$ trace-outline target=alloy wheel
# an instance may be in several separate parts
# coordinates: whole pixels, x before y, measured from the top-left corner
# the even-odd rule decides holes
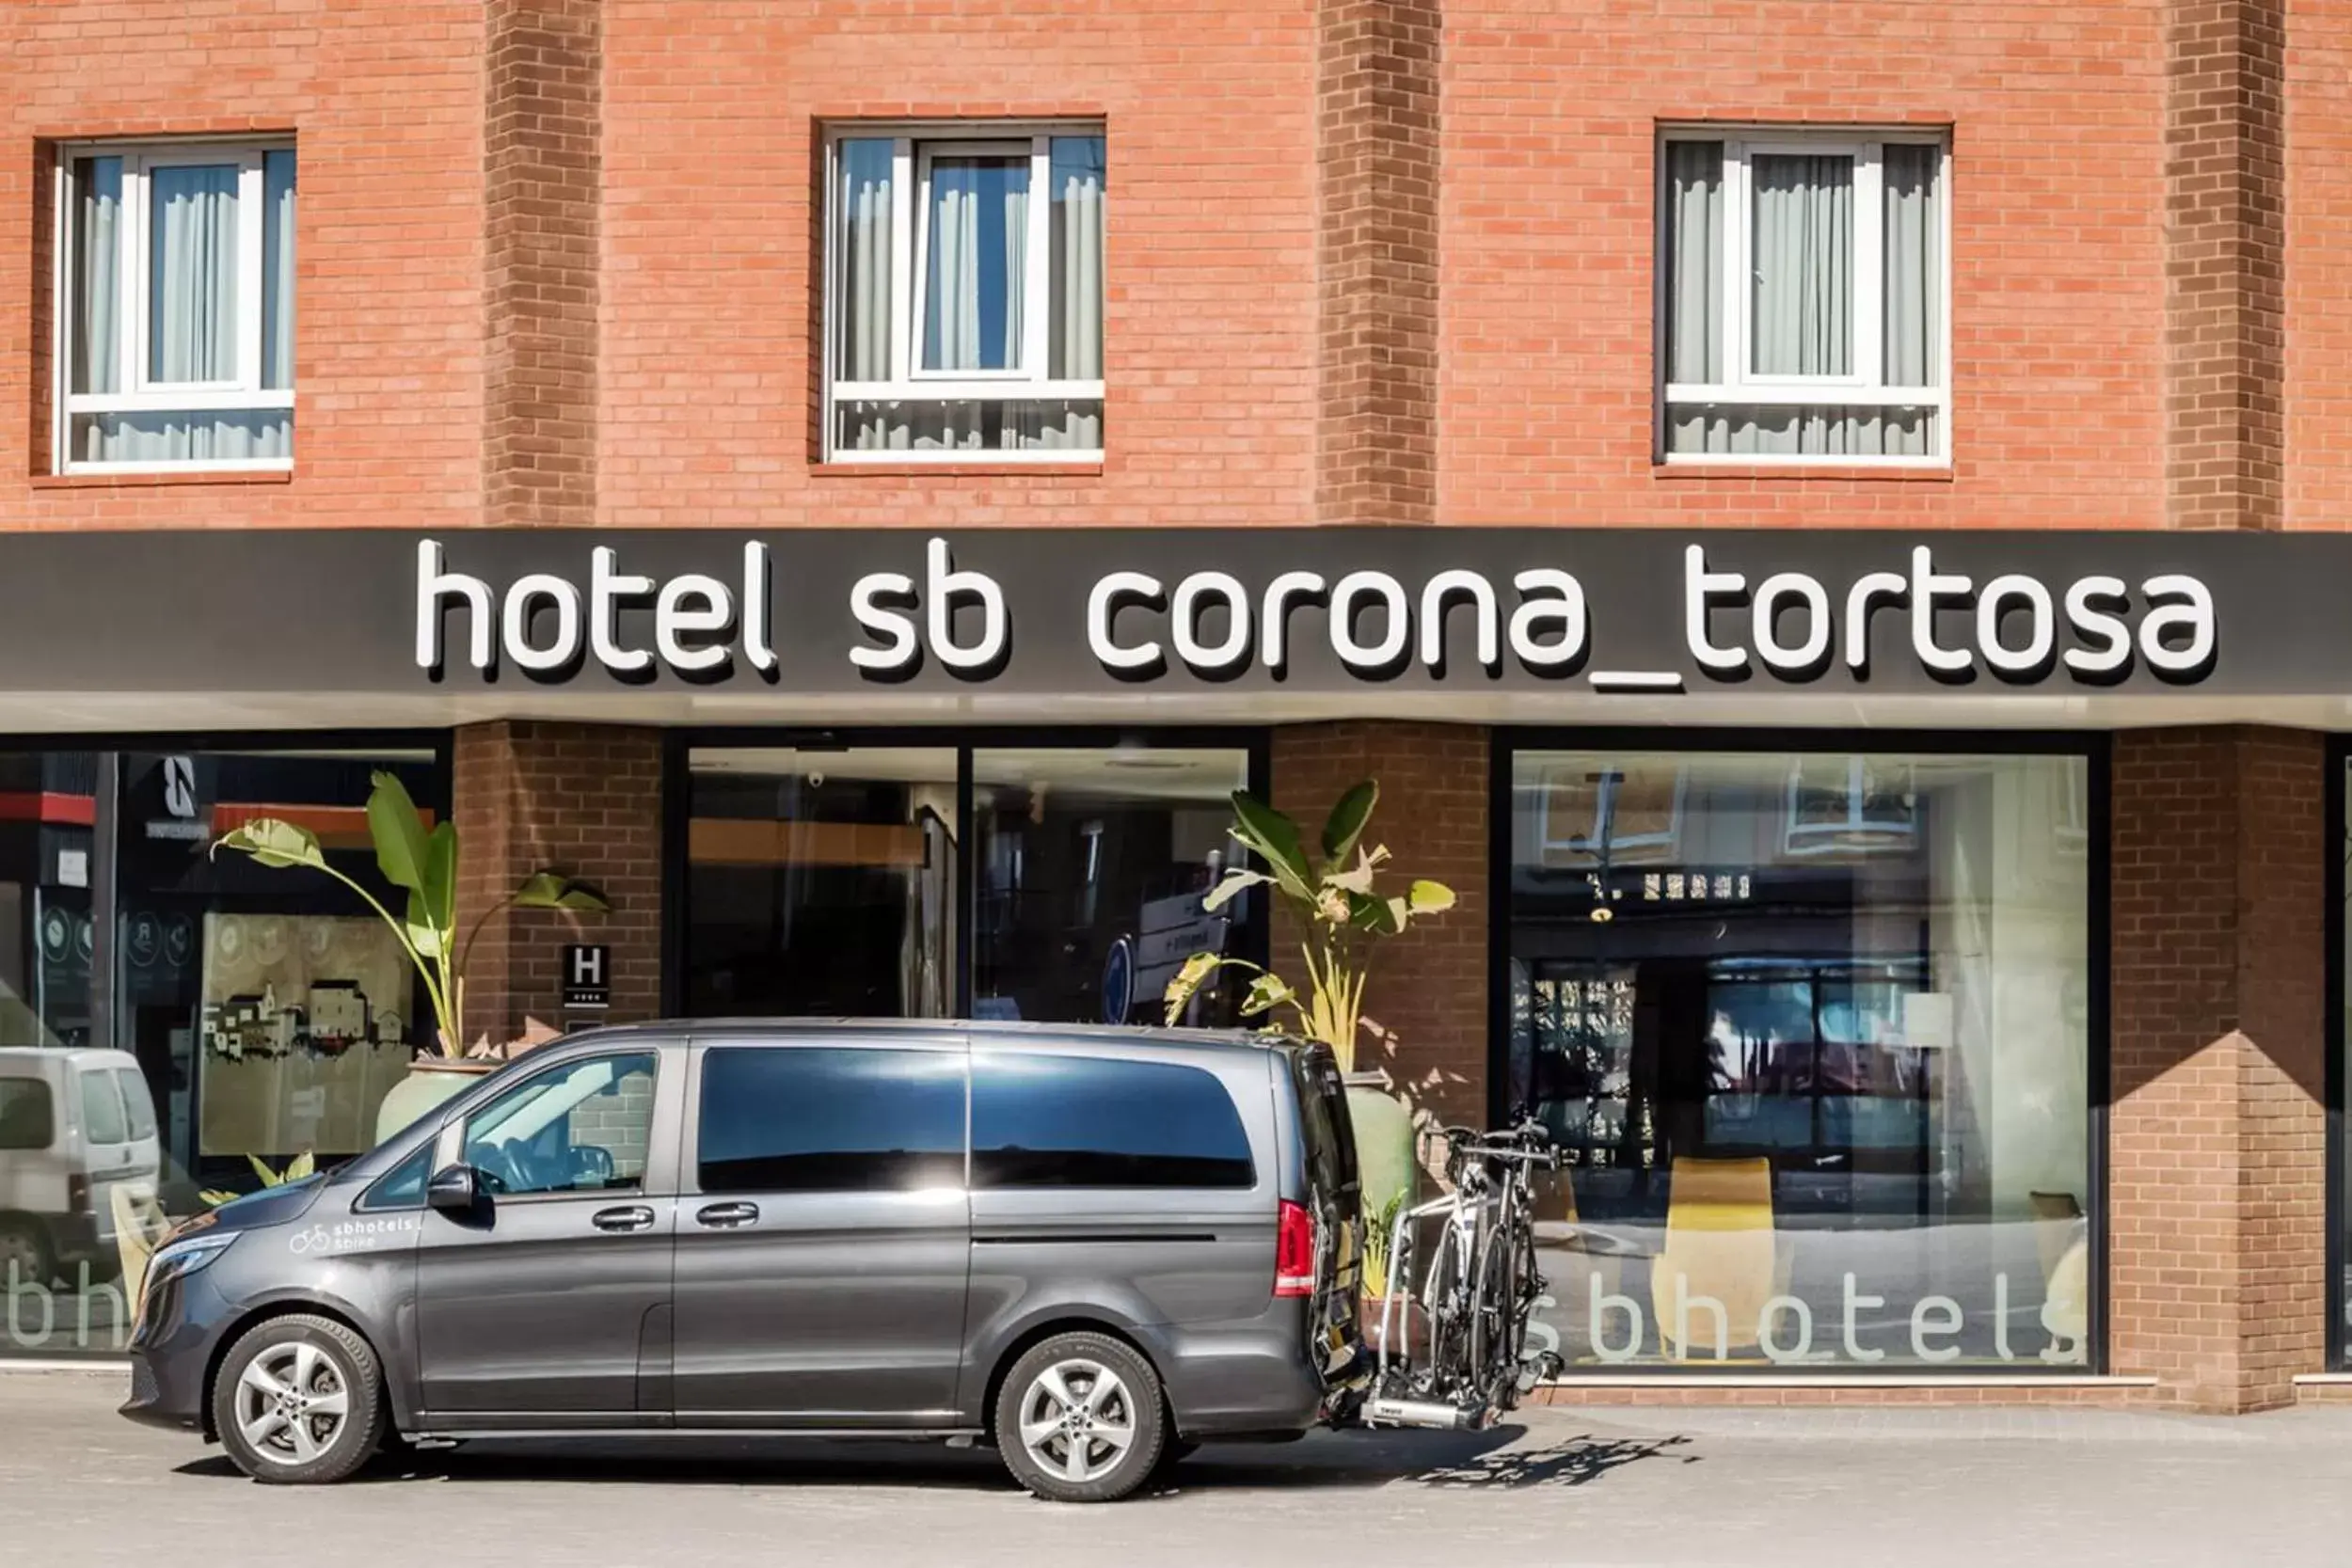
[[[1118,1374],[1099,1362],[1073,1358],[1049,1367],[1033,1380],[1021,1403],[1019,1432],[1021,1442],[1041,1466],[1073,1483],[1084,1483],[1106,1474],[1122,1461],[1136,1438],[1134,1399]]]
[[[289,1340],[271,1345],[248,1362],[238,1382],[235,1411],[238,1427],[248,1447],[265,1462],[287,1466],[310,1463],[328,1451],[342,1432],[350,1414],[349,1393],[342,1372],[333,1358],[318,1346],[303,1340]]]

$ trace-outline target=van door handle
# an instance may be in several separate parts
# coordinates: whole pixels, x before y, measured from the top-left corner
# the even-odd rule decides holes
[[[748,1225],[757,1220],[759,1213],[756,1205],[746,1202],[730,1202],[707,1205],[696,1212],[697,1223],[707,1227],[727,1228]]]
[[[628,1232],[651,1228],[655,1219],[653,1211],[646,1206],[628,1206],[599,1211],[592,1216],[592,1222],[598,1229],[610,1232]]]

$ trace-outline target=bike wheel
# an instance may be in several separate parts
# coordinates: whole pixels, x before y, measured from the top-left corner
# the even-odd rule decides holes
[[[1449,1398],[1474,1385],[1473,1323],[1475,1302],[1470,1259],[1465,1256],[1458,1235],[1450,1225],[1439,1232],[1426,1280],[1424,1305],[1429,1329],[1429,1385],[1432,1390]]]
[[[1481,1396],[1495,1409],[1509,1408],[1516,1401],[1519,1354],[1524,1326],[1523,1285],[1530,1275],[1519,1248],[1520,1227],[1506,1224],[1487,1226],[1482,1238],[1477,1272],[1470,1361]]]

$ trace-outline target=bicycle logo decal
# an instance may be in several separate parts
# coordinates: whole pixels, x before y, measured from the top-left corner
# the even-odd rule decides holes
[[[415,1215],[394,1215],[340,1220],[331,1227],[317,1223],[289,1234],[287,1249],[296,1257],[319,1257],[376,1250],[419,1231],[421,1223]]]

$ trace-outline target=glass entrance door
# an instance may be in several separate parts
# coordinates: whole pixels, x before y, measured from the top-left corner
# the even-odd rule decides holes
[[[696,748],[689,754],[684,1005],[695,1016],[948,1017],[955,1008],[957,752],[950,748],[881,747],[829,751],[802,748]]]

